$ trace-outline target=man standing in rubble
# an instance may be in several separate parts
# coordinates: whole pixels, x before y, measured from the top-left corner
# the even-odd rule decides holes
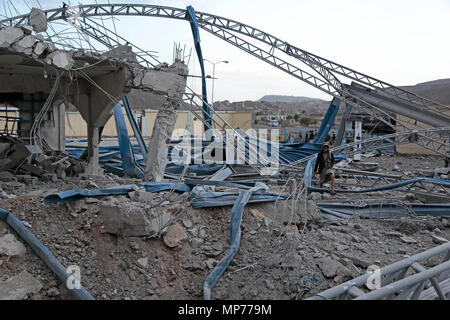
[[[331,180],[331,195],[335,195],[336,193],[334,189],[335,181],[335,175],[333,170],[334,160],[334,155],[330,152],[330,148],[328,143],[324,143],[322,146],[322,150],[318,154],[314,169],[314,172],[320,175],[320,188],[322,188],[324,183]]]

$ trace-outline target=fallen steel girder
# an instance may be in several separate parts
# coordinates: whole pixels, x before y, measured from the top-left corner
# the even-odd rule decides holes
[[[442,128],[434,128],[400,132],[362,140],[340,146],[334,147],[329,151],[331,151],[336,154],[342,151],[345,151],[348,157],[356,153],[360,153],[367,152],[400,144],[411,143],[415,143],[440,154],[446,157],[449,146],[448,142],[440,142],[442,141],[450,141],[450,127],[446,127]],[[301,159],[288,165],[283,166],[286,168],[298,168],[297,165],[305,165],[309,160],[313,159],[316,155],[312,155]],[[430,144],[436,147],[429,147]]]
[[[346,299],[365,300],[394,299],[401,300],[405,300],[409,299],[414,300],[418,299],[425,294],[426,284],[429,280],[433,288],[438,299],[447,300],[450,293],[448,285],[443,291],[443,283],[449,279],[450,273],[450,242],[449,242],[379,269],[374,269],[366,274],[319,293],[310,297],[305,300],[319,300],[323,299],[328,300],[335,299],[342,300]],[[440,255],[445,255],[440,263],[427,270],[420,262],[435,258]],[[363,286],[372,287],[376,287],[375,279],[380,286],[369,292],[362,291]],[[416,274],[406,277],[409,267],[416,272]],[[429,299],[429,289],[426,293]]]
[[[433,195],[441,197],[450,196],[450,180],[425,178],[423,177],[414,178],[406,180],[400,180],[398,179],[393,183],[391,178],[379,177],[367,175],[349,175],[346,177],[355,181],[355,183],[348,183],[344,177],[344,181],[339,181],[343,174],[336,173],[336,178],[335,182],[336,188],[335,192],[342,193],[362,193],[366,192],[377,191],[376,189],[385,190],[384,188],[390,185],[400,184],[405,183],[400,187],[395,187],[396,191],[409,192],[415,193],[416,192],[424,192],[430,195]],[[352,190],[342,189],[338,189],[337,186],[352,186],[358,188]],[[311,192],[317,191],[321,192],[329,189],[310,187]],[[339,172],[339,168],[335,171]],[[406,182],[410,182],[407,185]]]
[[[434,127],[445,127],[450,126],[450,118],[441,113],[436,113],[426,110],[422,110],[410,104],[404,103],[402,101],[398,101],[380,94],[366,87],[353,82],[351,85],[346,87],[352,95],[357,96],[365,101],[382,109],[385,111],[403,115],[411,119],[419,120]]]
[[[317,202],[317,205],[321,212],[331,216],[345,219],[349,219],[351,216],[355,216],[371,218],[388,218],[397,217],[401,215],[434,216],[439,217],[450,217],[450,203],[436,204],[398,203],[400,201],[389,201],[365,203],[365,200],[358,200],[351,203],[321,202]]]

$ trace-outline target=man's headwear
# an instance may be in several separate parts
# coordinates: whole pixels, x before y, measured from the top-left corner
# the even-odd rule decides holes
[[[330,157],[331,159],[331,154],[330,147],[329,143],[325,142],[322,144],[322,152],[323,150],[323,149],[326,145],[328,148],[327,153],[327,157]]]

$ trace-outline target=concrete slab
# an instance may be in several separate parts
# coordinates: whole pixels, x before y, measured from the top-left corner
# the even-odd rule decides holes
[[[27,297],[28,293],[37,294],[41,290],[42,286],[41,282],[34,277],[26,271],[22,271],[21,273],[8,279],[0,284],[0,300],[21,300]]]
[[[17,256],[21,255],[26,253],[26,249],[24,245],[19,241],[17,239],[13,234],[9,233],[8,233],[1,237],[0,238],[0,256],[3,255],[10,257]]]

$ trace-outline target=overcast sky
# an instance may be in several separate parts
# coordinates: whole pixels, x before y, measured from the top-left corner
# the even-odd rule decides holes
[[[413,85],[417,83],[450,77],[450,0],[382,0],[372,1],[350,0],[280,0],[276,1],[264,0],[175,0],[157,1],[111,0],[110,2],[123,3],[127,2],[152,4],[183,8],[191,4],[196,10],[232,19],[260,29],[298,47],[395,85]],[[200,34],[204,57],[214,62],[228,60],[229,64],[220,63],[216,65],[214,100],[256,100],[267,94],[306,96],[331,99],[328,95],[238,49],[201,29]],[[172,63],[174,42],[193,50],[189,65],[191,75],[199,75],[200,71],[188,22],[159,18],[120,17],[116,24],[119,34],[144,49],[158,51],[158,60]],[[41,0],[43,8],[61,7],[63,1]],[[14,5],[20,10],[27,11],[25,0],[13,0]],[[199,92],[201,87],[198,82],[192,80],[187,84]],[[85,1],[65,0],[72,5],[79,3],[88,4],[97,1]],[[206,72],[212,76],[212,64],[205,62]],[[26,0],[31,6],[37,6],[37,0]],[[211,94],[211,79],[206,83]],[[108,0],[98,0],[97,3],[107,3]]]

